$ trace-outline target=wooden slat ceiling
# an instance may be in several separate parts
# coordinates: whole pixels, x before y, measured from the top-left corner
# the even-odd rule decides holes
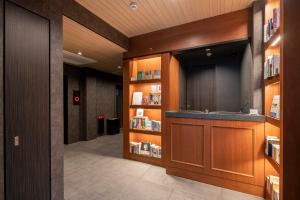
[[[105,21],[129,37],[131,37],[142,34],[155,31],[182,24],[231,12],[243,9],[252,5],[253,0],[136,0],[138,4],[138,9],[132,11],[129,7],[130,0],[75,0],[80,4]]]
[[[122,54],[126,50],[113,43],[90,30],[86,28],[72,20],[66,17],[63,17],[63,49],[73,53],[82,52],[82,55],[86,57],[91,58],[97,61],[97,63],[82,65],[82,67],[88,67],[96,69],[102,71],[119,75],[122,75],[122,70],[118,69],[117,66],[122,66]]]

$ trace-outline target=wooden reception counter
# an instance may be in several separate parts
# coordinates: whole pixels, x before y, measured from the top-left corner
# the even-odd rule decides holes
[[[264,116],[253,116],[242,114],[225,114],[213,113],[209,114],[180,112],[166,112],[167,119],[166,140],[166,169],[168,174],[179,176],[218,186],[235,190],[264,197]]]

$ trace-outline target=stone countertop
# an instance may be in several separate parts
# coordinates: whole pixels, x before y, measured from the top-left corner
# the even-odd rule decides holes
[[[263,122],[261,123],[265,122],[265,116],[261,115],[253,115],[235,112],[221,112],[223,111],[218,112],[214,112],[206,113],[199,111],[167,111],[166,113],[166,117],[181,118],[190,118],[199,119],[218,120],[225,120],[242,121],[246,121]]]

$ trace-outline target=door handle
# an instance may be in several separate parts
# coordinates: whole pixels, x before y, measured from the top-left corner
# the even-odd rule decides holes
[[[14,146],[19,146],[20,144],[19,136],[15,136],[14,139]]]

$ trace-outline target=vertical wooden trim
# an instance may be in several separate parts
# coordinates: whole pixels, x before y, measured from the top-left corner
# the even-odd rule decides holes
[[[4,195],[5,188],[5,184],[4,186],[5,180],[5,147],[4,120],[4,50],[3,52],[4,44],[4,1],[0,0],[0,25],[1,29],[0,34],[0,148],[0,177],[0,199],[5,199],[5,193]]]
[[[132,63],[131,60],[124,60],[123,65],[123,157],[125,158],[129,158],[129,71],[130,71],[132,67],[131,68]]]
[[[170,98],[169,99],[170,90],[169,85],[170,79],[169,72],[170,60],[171,56],[170,53],[165,53],[161,55],[161,85],[162,95],[161,120],[161,126],[162,134],[161,138],[162,148],[162,156],[163,166],[166,166],[165,160],[167,151],[166,148],[166,132],[167,134],[166,118],[165,113],[169,106]]]

